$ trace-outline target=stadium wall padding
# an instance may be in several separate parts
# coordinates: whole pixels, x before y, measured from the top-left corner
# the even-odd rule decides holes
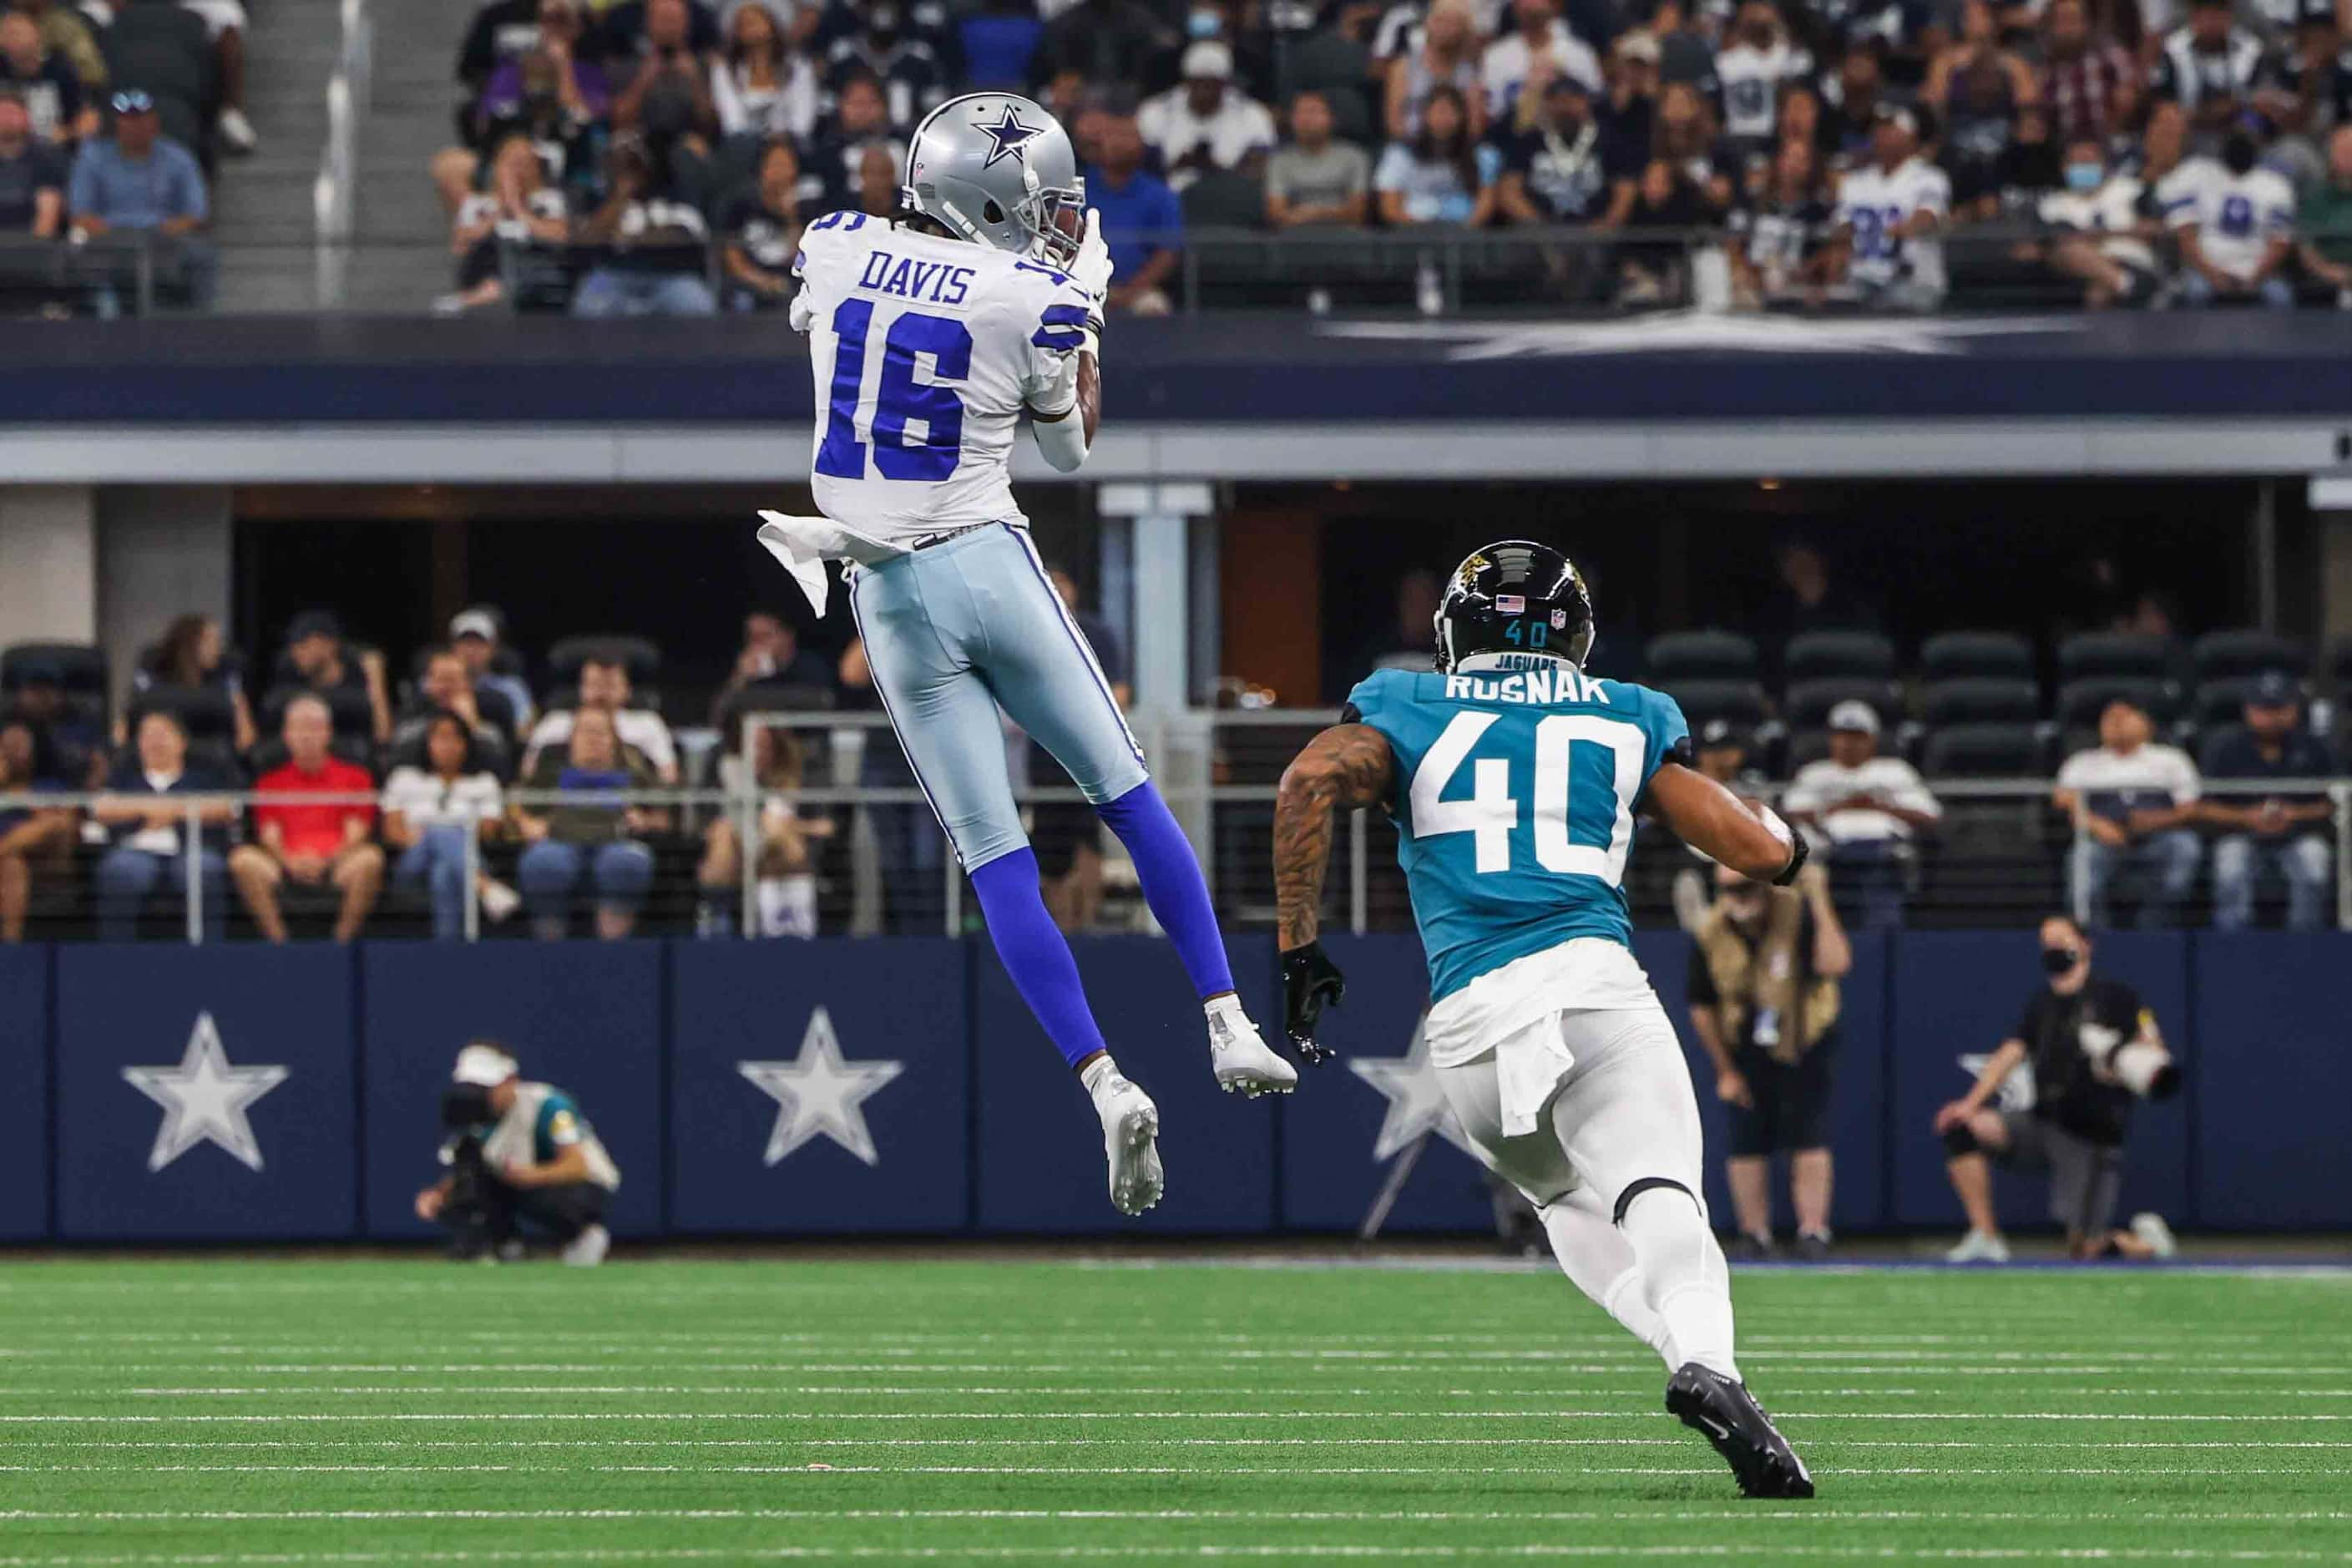
[[[1107,1205],[1097,1128],[1086,1101],[980,938],[551,944],[79,945],[0,949],[0,1058],[13,1068],[0,1107],[0,1241],[100,1244],[423,1239],[409,1204],[436,1171],[437,1093],[457,1047],[480,1035],[506,1040],[531,1075],[572,1089],[625,1173],[612,1221],[623,1236],[1346,1232],[1360,1222],[1402,1148],[1433,1131],[1388,1222],[1397,1234],[1483,1230],[1492,1211],[1475,1163],[1448,1142],[1416,1039],[1426,984],[1413,937],[1332,937],[1350,990],[1328,1027],[1339,1054],[1287,1102],[1245,1101],[1215,1091],[1191,988],[1167,943],[1136,936],[1080,939],[1079,963],[1121,1065],[1160,1101],[1170,1200],[1142,1222],[1121,1221]],[[2098,965],[2141,990],[2187,1070],[2183,1096],[2140,1111],[2126,1160],[2126,1205],[2158,1208],[2186,1229],[2352,1228],[2352,1183],[2345,1182],[2338,1107],[2352,1089],[2342,977],[2352,971],[2352,933],[2114,933],[2100,938]],[[1837,1224],[1849,1232],[1958,1225],[1928,1118],[1969,1082],[1960,1060],[1997,1046],[2040,981],[2032,931],[1857,933],[1842,1034],[1832,1138],[1839,1160]],[[1710,1203],[1722,1224],[1721,1110],[1681,1012],[1688,949],[1675,933],[1643,933],[1636,948],[1685,1038],[1711,1143]],[[1244,1001],[1270,1030],[1278,1020],[1278,968],[1270,938],[1229,943]],[[2024,1226],[2042,1222],[2038,1194],[2002,1181],[2004,1214]]]

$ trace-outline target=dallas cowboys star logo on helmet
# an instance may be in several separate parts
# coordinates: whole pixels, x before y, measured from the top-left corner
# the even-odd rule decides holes
[[[983,170],[1009,156],[1018,160],[1025,160],[1024,150],[1026,143],[1045,132],[1045,127],[1028,125],[1019,121],[1014,108],[1009,103],[1004,106],[1003,119],[995,123],[979,123],[974,127],[992,139],[993,145],[983,162]]]

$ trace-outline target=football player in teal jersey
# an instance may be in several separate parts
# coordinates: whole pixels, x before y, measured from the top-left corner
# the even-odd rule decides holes
[[[1637,813],[1657,819],[1692,846],[1749,878],[1786,884],[1803,865],[1805,847],[1768,808],[1752,809],[1694,769],[1684,715],[1666,695],[1585,672],[1595,632],[1589,594],[1571,562],[1548,546],[1514,540],[1476,551],[1454,572],[1436,615],[1433,671],[1381,670],[1354,689],[1344,721],[1316,737],[1284,774],[1276,812],[1276,871],[1289,1032],[1303,1058],[1318,1059],[1316,1026],[1343,981],[1316,939],[1335,811],[1379,805],[1391,811],[1432,981],[1426,1046],[1450,1106],[1487,1163],[1534,1203],[1570,1279],[1667,1361],[1666,1409],[1707,1436],[1749,1497],[1811,1498],[1807,1469],[1749,1394],[1737,1368],[1727,1270],[1699,1196],[1703,1154],[1696,1101],[1675,1033],[1633,952],[1623,877]]]

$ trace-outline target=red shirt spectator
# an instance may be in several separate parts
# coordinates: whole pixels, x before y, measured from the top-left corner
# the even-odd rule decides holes
[[[306,856],[331,858],[345,846],[348,823],[356,820],[362,828],[373,828],[375,808],[370,804],[319,804],[308,803],[255,806],[253,815],[257,827],[266,832],[275,825],[281,853],[288,858]],[[368,769],[329,754],[311,772],[292,760],[262,775],[254,785],[257,795],[280,794],[372,795],[376,785]]]

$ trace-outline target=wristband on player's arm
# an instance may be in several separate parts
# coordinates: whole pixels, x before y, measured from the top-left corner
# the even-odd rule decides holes
[[[1792,831],[1790,837],[1792,847],[1791,857],[1787,866],[1777,875],[1771,879],[1771,885],[1784,888],[1791,886],[1797,879],[1810,856],[1810,843],[1803,833]]]

